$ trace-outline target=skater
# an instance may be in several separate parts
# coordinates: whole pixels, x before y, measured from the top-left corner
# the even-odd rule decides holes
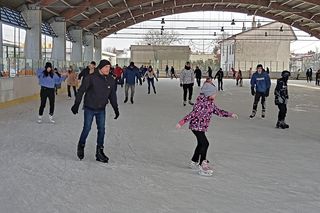
[[[278,119],[276,126],[276,128],[280,128],[284,129],[289,128],[289,125],[285,123],[285,121],[287,110],[287,102],[289,98],[288,93],[287,82],[289,78],[291,72],[284,70],[281,75],[282,76],[281,78],[277,80],[277,84],[274,92],[275,98],[275,103],[278,107],[279,108]]]
[[[50,123],[55,123],[53,116],[54,115],[55,99],[55,85],[63,83],[61,82],[66,79],[66,74],[62,74],[60,78],[57,74],[55,74],[52,68],[52,64],[48,61],[45,65],[45,69],[41,71],[40,68],[37,72],[37,76],[39,80],[39,83],[41,87],[40,93],[41,103],[39,110],[38,123],[42,123],[42,119],[44,110],[46,105],[47,97],[49,100],[50,105],[49,114],[49,119]]]
[[[248,76],[250,80],[252,76],[252,68],[251,66],[249,70],[248,71],[248,75],[250,76]]]
[[[166,78],[169,76],[169,68],[167,64],[165,68]]]
[[[271,83],[269,75],[265,72],[263,71],[263,67],[260,63],[257,66],[257,71],[252,75],[251,82],[251,93],[253,97],[254,95],[254,101],[252,113],[250,116],[250,119],[254,118],[256,114],[257,110],[258,103],[261,97],[262,110],[262,114],[261,117],[265,119],[265,113],[266,109],[265,104],[266,98],[267,96],[268,98],[270,89]]]
[[[156,74],[157,76],[157,80],[159,78],[160,72],[158,68],[157,69]]]
[[[148,86],[148,94],[150,94],[150,84],[151,84],[153,88],[154,94],[156,94],[156,90],[154,84],[154,78],[155,78],[157,82],[158,80],[158,78],[157,78],[155,73],[152,67],[153,66],[149,66],[148,70],[145,75],[143,79],[144,82],[146,77],[147,78]]]
[[[171,66],[171,71],[170,69],[171,74],[171,78],[172,80],[174,76],[177,80],[177,77],[175,73],[175,70],[173,66]]]
[[[237,74],[236,81],[236,86],[238,86],[242,87],[243,85],[242,70],[241,72],[240,68]]]
[[[316,85],[319,86],[320,86],[320,68],[316,73]]]
[[[312,68],[308,68],[310,69],[307,69],[306,74],[307,79],[307,83],[310,82],[311,84],[312,80]]]
[[[90,75],[86,77],[84,81],[80,87],[73,106],[72,106],[71,110],[73,114],[77,114],[79,109],[80,104],[83,96],[85,94],[83,107],[84,111],[84,124],[82,132],[78,143],[77,150],[77,156],[81,161],[84,157],[84,150],[86,142],[87,137],[91,129],[92,122],[94,117],[96,118],[96,122],[98,131],[97,135],[96,160],[104,163],[108,163],[109,158],[105,155],[103,151],[104,147],[105,125],[106,115],[106,106],[110,100],[111,105],[114,109],[115,115],[114,119],[118,119],[119,115],[116,93],[114,88],[116,83],[115,79],[109,74],[111,65],[109,61],[105,60],[101,60],[97,68],[97,71]]]
[[[135,85],[136,79],[139,80],[140,84],[141,85],[142,85],[142,81],[139,73],[139,69],[134,65],[134,62],[130,62],[130,64],[126,69],[123,75],[123,82],[125,78],[125,98],[124,103],[127,103],[128,99],[128,94],[129,88],[131,91],[131,96],[130,100],[132,104],[134,103],[133,96],[134,98],[135,89]]]
[[[180,121],[178,123],[176,126],[178,129],[186,123],[189,122],[189,127],[197,139],[197,146],[194,152],[194,154],[189,165],[190,168],[195,169],[199,169],[199,175],[211,176],[213,172],[212,168],[209,165],[206,156],[209,144],[208,140],[205,134],[209,126],[212,113],[220,117],[231,117],[235,118],[239,117],[236,114],[225,111],[219,108],[215,104],[215,98],[217,94],[217,89],[212,82],[212,78],[208,78],[202,87],[200,95],[198,96],[195,104],[192,111]]]
[[[58,95],[58,89],[61,89],[61,83],[57,84],[55,84],[55,94]],[[60,78],[61,78],[61,74],[58,72],[57,68],[54,68],[54,73]]]
[[[122,87],[123,87],[123,83],[122,79],[123,69],[116,64],[114,71],[114,72],[116,79],[116,85],[115,89],[117,92],[117,85],[120,84],[121,86]]]
[[[77,89],[76,89],[78,81],[77,80],[77,75],[74,70],[72,66],[71,65],[68,71],[67,78],[67,85],[68,99],[71,99],[71,92],[70,90],[72,86],[74,93],[75,98],[77,94]]]
[[[213,79],[212,72],[213,72],[211,67],[209,65],[208,67],[208,72],[207,70],[208,76],[209,78]]]
[[[217,77],[218,81],[218,91],[222,90],[223,92],[223,82],[224,74],[222,70],[222,68],[220,68],[216,74],[214,78],[214,81]]]
[[[82,80],[80,79],[84,80],[88,75],[93,73],[95,71],[96,63],[95,61],[91,61],[91,63],[84,69],[80,72],[78,76],[78,80]]]
[[[201,83],[202,72],[197,65],[196,68],[194,72],[196,79],[196,81],[198,85],[199,88]]]
[[[187,96],[188,91],[189,92],[189,96],[188,98],[190,106],[195,104],[190,100],[192,100],[192,96],[194,83],[194,72],[190,65],[190,62],[186,62],[184,69],[181,71],[180,76],[180,86],[183,87],[183,106],[186,106]]]

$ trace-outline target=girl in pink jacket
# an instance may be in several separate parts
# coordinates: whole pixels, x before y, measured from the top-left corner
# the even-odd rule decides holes
[[[192,111],[180,121],[178,123],[175,127],[180,128],[186,123],[189,122],[189,127],[197,138],[197,146],[189,166],[193,169],[199,169],[199,175],[211,176],[213,172],[206,159],[207,150],[208,150],[209,143],[205,134],[209,126],[210,121],[213,114],[215,114],[220,117],[226,117],[239,118],[236,114],[225,111],[221,109],[216,106],[214,101],[217,94],[217,89],[210,78],[202,86],[200,94],[197,99]]]

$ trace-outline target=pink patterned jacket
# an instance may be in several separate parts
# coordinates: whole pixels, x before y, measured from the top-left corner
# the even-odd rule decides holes
[[[223,110],[217,107],[214,102],[210,100],[206,97],[204,95],[200,94],[197,98],[197,99],[192,111],[182,119],[179,123],[181,126],[190,120],[189,129],[197,131],[201,131],[206,132],[209,126],[212,115],[213,114],[214,114],[220,117],[232,117],[232,113]]]

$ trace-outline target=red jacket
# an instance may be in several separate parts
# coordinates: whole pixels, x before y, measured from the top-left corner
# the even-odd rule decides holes
[[[121,78],[122,72],[123,74],[123,69],[121,67],[117,67],[116,66],[115,71],[116,78]]]

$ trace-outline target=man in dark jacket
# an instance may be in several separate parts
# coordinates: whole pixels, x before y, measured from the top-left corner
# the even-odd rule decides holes
[[[287,82],[289,78],[290,74],[290,72],[285,70],[285,71],[282,72],[282,78],[281,78],[277,80],[277,84],[274,92],[275,98],[275,103],[278,107],[279,108],[278,119],[276,126],[276,128],[280,128],[284,129],[289,128],[289,125],[285,123],[285,119],[287,111],[287,102],[289,98],[288,93]]]
[[[222,68],[220,68],[216,74],[214,78],[214,81],[217,77],[218,81],[218,91],[222,90],[223,92],[223,80],[224,74],[222,70]]]
[[[257,66],[257,71],[252,75],[251,80],[251,93],[253,97],[254,95],[254,101],[252,113],[250,116],[250,119],[254,118],[256,114],[258,103],[261,97],[262,110],[262,114],[261,117],[265,119],[265,113],[266,109],[265,104],[266,99],[269,95],[270,88],[271,84],[271,81],[269,76],[270,75],[265,72],[267,71],[263,71],[263,67],[260,63]]]
[[[139,69],[134,65],[134,62],[131,62],[124,72],[123,77],[123,82],[125,78],[125,98],[124,103],[127,103],[128,99],[128,92],[130,87],[131,93],[131,99],[130,99],[132,104],[134,103],[133,99],[135,91],[135,87],[136,77],[138,81],[139,80],[140,85],[142,85],[142,81],[139,73]]]
[[[78,76],[78,80],[81,80],[82,77],[83,79],[89,75],[90,74],[94,72],[96,66],[96,62],[95,61],[91,61],[91,63],[84,69],[80,72]]]
[[[85,93],[84,102],[84,124],[82,132],[78,144],[77,155],[81,161],[84,157],[84,149],[87,137],[91,129],[92,122],[94,117],[96,118],[97,127],[98,131],[97,137],[96,160],[105,163],[107,163],[109,159],[104,153],[103,150],[104,146],[105,124],[106,110],[105,112],[106,105],[110,102],[114,110],[115,114],[115,119],[119,118],[119,113],[116,94],[115,89],[116,80],[109,74],[111,65],[109,61],[105,60],[101,60],[98,66],[98,70],[93,73],[88,75],[84,80],[78,91],[74,104],[71,109],[74,115],[78,113],[80,102],[81,104],[82,97]]]
[[[197,65],[195,70],[196,71],[194,71],[197,83],[198,87],[200,87],[201,82],[202,72]]]

